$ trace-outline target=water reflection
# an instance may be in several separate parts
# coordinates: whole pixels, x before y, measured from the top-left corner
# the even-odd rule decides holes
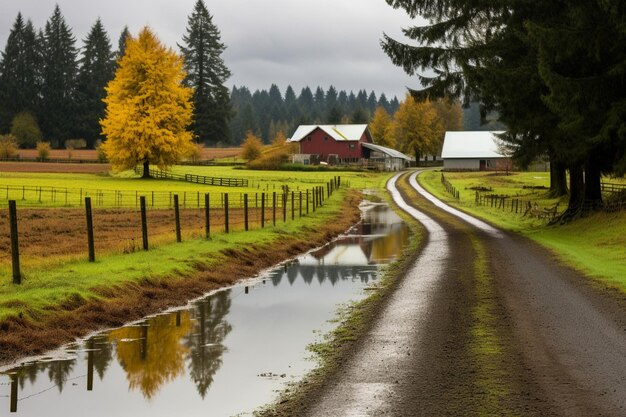
[[[328,323],[338,304],[362,296],[362,289],[377,278],[378,265],[388,262],[398,254],[409,238],[408,228],[385,205],[368,208],[364,221],[331,244],[307,254],[270,272],[262,281],[249,287],[237,287],[219,292],[196,302],[187,309],[148,318],[141,322],[97,335],[75,346],[68,346],[52,359],[31,363],[0,373],[0,401],[2,408],[27,416],[48,415],[83,416],[87,406],[91,415],[108,415],[133,409],[133,415],[201,415],[210,410],[211,415],[229,415],[249,411],[269,401],[284,382],[281,377],[296,379],[313,365],[303,360],[306,355],[305,346],[313,341],[313,331],[330,328]]]

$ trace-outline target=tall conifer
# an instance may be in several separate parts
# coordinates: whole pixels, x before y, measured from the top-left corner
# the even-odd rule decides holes
[[[77,116],[77,129],[78,135],[86,140],[89,148],[93,148],[96,140],[101,138],[101,131],[99,120],[103,118],[105,106],[103,100],[106,95],[105,87],[114,75],[115,66],[114,55],[111,49],[110,39],[105,30],[100,19],[96,20],[84,42],[77,82],[76,100],[80,111]]]
[[[197,141],[207,143],[230,142],[231,136],[228,123],[232,116],[229,93],[224,84],[231,75],[221,56],[226,47],[221,41],[221,35],[203,1],[197,0],[192,13],[188,19],[187,33],[183,38],[183,45],[179,45],[183,55],[187,76],[185,80],[186,85],[194,89],[194,115],[193,130]]]
[[[74,135],[75,117],[75,90],[77,70],[77,50],[75,46],[75,39],[61,12],[60,7],[56,5],[52,15],[46,23],[44,31],[44,46],[42,84],[42,98],[40,112],[41,126],[45,139],[50,140],[58,146]]]
[[[5,49],[2,53],[2,57],[0,65],[0,132],[8,131],[11,121],[16,114],[26,111],[32,113],[36,110],[39,91],[39,76],[38,72],[41,66],[36,34],[31,21],[24,22],[23,16],[19,12],[9,35]]]

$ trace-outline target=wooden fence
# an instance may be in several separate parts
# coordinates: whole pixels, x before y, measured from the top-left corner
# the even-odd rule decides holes
[[[248,231],[291,221],[308,215],[324,205],[327,199],[331,197],[342,185],[340,177],[335,177],[323,186],[315,186],[310,189],[296,191],[284,187],[280,192],[264,193],[240,193],[236,194],[222,193],[212,195],[205,193],[187,209],[198,214],[198,209],[202,209],[203,223],[203,237],[208,239],[215,233],[229,233],[235,231]],[[80,242],[87,241],[86,249],[89,261],[93,262],[96,258],[95,247],[98,237],[94,232],[94,224],[98,222],[99,212],[93,210],[93,201],[99,196],[84,196],[85,220],[86,228]],[[17,284],[21,282],[17,200],[9,200],[9,215],[12,264],[13,270],[13,282]],[[149,251],[149,231],[151,226],[147,213],[150,207],[150,195],[137,195],[139,211],[130,211],[137,214],[137,222],[141,228],[141,249]],[[177,194],[172,194],[171,206],[175,214],[172,226],[178,243],[182,241],[181,208],[185,208],[183,199]],[[38,211],[35,216],[41,216]]]

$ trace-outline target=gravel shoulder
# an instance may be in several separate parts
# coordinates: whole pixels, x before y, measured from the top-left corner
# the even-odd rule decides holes
[[[594,287],[584,276],[556,262],[549,252],[524,238],[503,232],[483,229],[447,212],[401,180],[401,187],[389,186],[399,204],[419,211],[418,218],[429,231],[419,255],[390,296],[386,297],[369,331],[319,389],[309,393],[297,415],[318,416],[393,416],[522,415],[551,416],[626,415],[626,303],[623,296]]]

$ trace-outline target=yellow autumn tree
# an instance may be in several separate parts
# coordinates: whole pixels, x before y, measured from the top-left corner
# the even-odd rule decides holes
[[[394,148],[396,144],[396,141],[394,135],[394,131],[393,120],[382,106],[378,106],[369,125],[370,132],[374,138],[376,144],[387,147]]]
[[[246,138],[243,143],[241,147],[241,157],[249,162],[255,160],[260,157],[263,149],[263,144],[260,138],[259,138],[250,131],[246,131]]]
[[[415,155],[416,162],[419,162],[420,157],[425,154],[436,152],[436,138],[441,128],[440,122],[437,116],[437,112],[431,102],[427,100],[420,102],[416,101],[409,93],[401,104],[394,116],[395,135],[397,143],[397,148],[404,153]]]
[[[182,58],[169,48],[165,47],[147,26],[139,34],[137,38],[132,37],[127,40],[125,54],[120,60],[114,79],[106,86],[107,95],[104,101],[106,105],[105,118],[100,121],[103,135],[107,138],[102,147],[114,170],[118,171],[135,168],[138,164],[143,164],[143,177],[149,177],[149,168],[151,164],[163,169],[175,164],[192,151],[192,133],[187,130],[192,120],[192,90],[181,83],[185,77]]]

